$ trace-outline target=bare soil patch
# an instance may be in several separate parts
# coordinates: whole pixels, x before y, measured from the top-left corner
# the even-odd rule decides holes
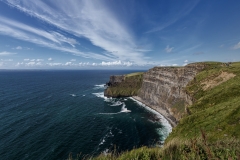
[[[201,85],[203,85],[203,89],[204,91],[208,89],[212,88],[219,85],[224,82],[225,82],[230,79],[236,76],[235,74],[226,72],[222,72],[221,74],[213,79],[208,80],[210,79],[208,79],[202,82]]]

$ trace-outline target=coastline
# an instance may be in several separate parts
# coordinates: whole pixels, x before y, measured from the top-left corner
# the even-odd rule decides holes
[[[174,128],[177,124],[177,123],[173,118],[173,116],[166,112],[167,111],[163,109],[156,106],[153,106],[143,101],[140,97],[136,96],[132,96],[133,99],[142,103],[146,105],[147,106],[160,114],[168,121],[172,128]]]

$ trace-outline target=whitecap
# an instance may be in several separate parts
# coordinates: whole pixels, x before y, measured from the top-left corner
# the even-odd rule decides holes
[[[74,94],[70,94],[71,96],[76,97],[78,95]]]
[[[124,113],[131,112],[131,110],[128,110],[126,107],[126,106],[124,102],[120,112],[126,112]]]
[[[101,84],[99,85],[94,85],[94,88],[92,89],[98,89],[105,88],[105,84]]]
[[[158,112],[151,108],[141,102],[140,102],[135,99],[131,97],[129,98],[131,99],[135,102],[140,106],[144,108],[155,115],[159,120],[163,126],[163,128],[158,128],[157,131],[159,134],[159,135],[163,135],[164,136],[164,140],[172,131],[172,127],[165,117]]]
[[[99,145],[102,145],[105,141],[105,139],[103,139]]]
[[[118,101],[116,102],[115,102],[111,105],[109,106],[118,106],[122,104],[122,102]]]
[[[104,92],[101,92],[97,93],[91,93],[100,98],[102,98],[104,99],[104,101],[109,102],[110,102],[114,99],[111,97],[109,98],[104,96]]]

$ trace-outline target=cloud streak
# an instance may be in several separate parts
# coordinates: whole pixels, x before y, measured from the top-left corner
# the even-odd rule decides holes
[[[88,39],[93,45],[101,48],[107,52],[107,54],[101,53],[92,53],[90,52],[86,54],[74,48],[73,49],[65,48],[67,47],[60,48],[61,51],[68,52],[81,56],[110,61],[116,59],[126,61],[133,61],[136,63],[144,63],[145,58],[143,53],[134,49],[136,46],[136,41],[131,33],[126,26],[118,21],[104,4],[99,1],[86,1],[88,0],[78,1],[70,0],[68,1],[60,0],[56,3],[55,1],[48,1],[55,7],[53,8],[42,1],[32,1],[28,0],[20,1],[9,0],[5,2],[11,6],[20,10],[25,13],[29,15],[37,18],[45,22],[55,26],[64,31],[80,38],[83,37]],[[43,38],[34,42],[36,43],[53,49],[56,49],[64,43],[71,45],[73,47],[79,43],[74,39],[66,37],[60,33],[54,32],[47,32],[29,27],[21,25],[17,28],[19,33],[23,34],[25,38],[22,39],[28,40],[21,30],[27,31],[33,34]],[[46,44],[42,39],[46,40],[50,41],[55,44]],[[15,37],[20,38],[17,34]],[[13,24],[15,28],[17,26]]]
[[[17,54],[17,53],[8,52],[6,51],[2,51],[4,52],[0,52],[0,56],[5,56]]]
[[[173,47],[169,47],[169,45],[167,45],[165,49],[166,52],[168,53],[173,52],[171,51],[175,48]]]
[[[173,8],[172,6],[172,11],[170,11],[169,16],[169,17],[165,23],[164,23],[159,24],[159,26],[153,28],[146,32],[147,33],[153,33],[159,31],[160,31],[175,23],[182,18],[188,15],[197,5],[200,0],[196,0],[198,1],[191,2],[186,5],[182,7],[181,8],[179,6],[181,5],[178,5],[174,4]],[[179,7],[180,8],[180,9],[179,11]],[[180,3],[182,3],[181,1]]]
[[[237,50],[235,49],[240,49],[240,42],[237,43],[237,44],[232,47],[232,49]]]

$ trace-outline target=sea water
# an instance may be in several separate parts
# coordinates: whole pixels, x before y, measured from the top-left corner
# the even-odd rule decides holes
[[[120,152],[143,146],[152,146],[161,145],[171,131],[171,127],[167,121],[159,114],[145,105],[130,98],[105,98],[103,93],[105,88],[104,84],[108,81],[110,75],[118,75],[130,73],[136,71],[124,71],[116,70],[94,71],[90,70],[82,71],[60,71],[56,70],[40,71],[33,70],[13,71],[1,70],[0,75],[0,159],[66,159],[70,153],[74,156],[81,153],[81,155],[97,155],[102,153],[106,154],[114,150]]]

